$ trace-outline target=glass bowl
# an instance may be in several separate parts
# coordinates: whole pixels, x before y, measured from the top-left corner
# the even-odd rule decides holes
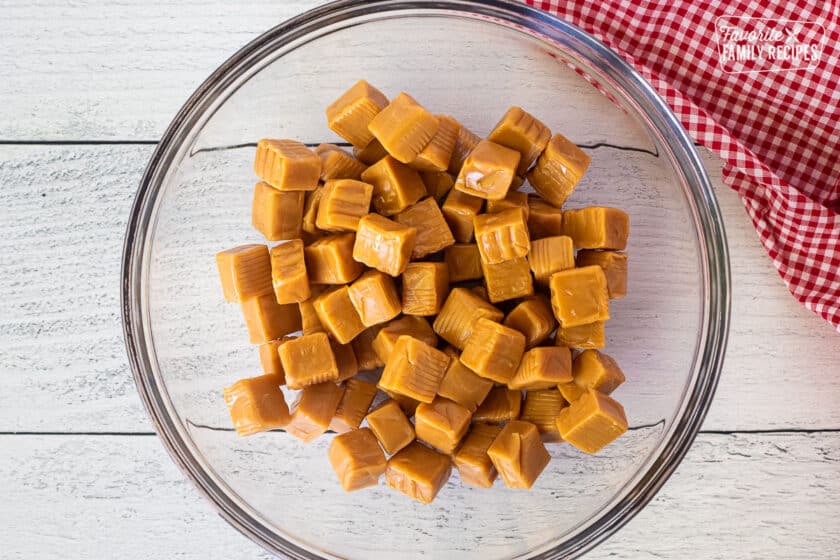
[[[397,558],[570,558],[582,553],[620,528],[650,500],[687,452],[711,401],[724,355],[729,310],[729,269],[724,231],[715,197],[691,139],[650,85],[612,51],[576,27],[518,3],[502,1],[355,1],[328,4],[271,29],[231,57],[195,92],[172,122],[149,162],[130,217],[123,256],[123,321],[127,347],[138,390],[165,446],[179,466],[233,526],[269,551],[290,558],[392,559]],[[488,491],[462,485],[456,472],[431,506],[415,503],[384,485],[345,495],[326,458],[330,434],[306,446],[281,431],[240,438],[232,430],[220,390],[237,379],[261,374],[256,349],[249,346],[238,306],[223,302],[214,261],[216,251],[247,242],[265,242],[250,226],[254,142],[261,137],[293,137],[312,144],[340,140],[325,126],[324,107],[360,77],[392,96],[406,90],[435,112],[449,113],[483,136],[509,105],[518,104],[582,146],[594,157],[589,172],[567,204],[572,207],[596,203],[626,209],[631,219],[629,295],[612,303],[606,350],[622,366],[628,381],[614,393],[626,409],[631,431],[593,457],[565,445],[550,445],[553,460],[531,491],[509,490],[500,482]]]

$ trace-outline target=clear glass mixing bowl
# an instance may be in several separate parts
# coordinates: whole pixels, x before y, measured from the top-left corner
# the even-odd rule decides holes
[[[147,168],[129,221],[123,261],[123,320],[128,351],[138,389],[165,446],[182,469],[233,526],[270,551],[291,558],[391,559],[396,558],[569,558],[582,553],[620,528],[649,501],[686,453],[710,403],[723,359],[729,312],[728,252],[717,203],[692,142],[667,106],[629,65],[580,29],[521,4],[503,1],[353,1],[329,4],[271,29],[227,60],[186,103],[164,135]],[[263,240],[250,226],[253,144],[260,137],[290,137],[313,143],[338,140],[325,124],[324,107],[362,76],[390,95],[407,90],[435,112],[450,113],[484,136],[508,106],[517,103],[586,148],[594,162],[568,205],[604,204],[627,209],[631,219],[629,296],[613,303],[606,351],[618,360],[629,379],[614,395],[625,405],[631,430],[597,456],[586,456],[565,445],[550,446],[555,458],[531,492],[507,489],[499,482],[491,491],[467,487],[454,475],[432,506],[415,503],[384,486],[343,494],[327,461],[328,435],[307,446],[279,431],[240,439],[233,432],[220,394],[223,386],[260,372],[256,350],[248,345],[238,307],[222,301],[213,254],[226,247]],[[570,66],[592,77],[615,101],[615,106]]]

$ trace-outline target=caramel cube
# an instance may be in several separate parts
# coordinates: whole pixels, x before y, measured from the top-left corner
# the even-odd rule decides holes
[[[529,210],[528,217],[528,227],[531,240],[535,240],[550,237],[562,235],[562,224],[563,212],[558,208],[537,197],[529,196],[528,201]]]
[[[286,432],[304,442],[309,442],[320,436],[327,430],[345,389],[330,382],[314,385],[310,385],[304,388],[299,395],[291,417],[291,421],[285,428]]]
[[[341,231],[355,231],[358,227],[359,219],[369,212],[372,194],[373,186],[367,183],[350,179],[338,179],[327,182],[324,186],[318,209],[316,220],[316,227],[321,230],[334,232]]]
[[[270,251],[270,256],[272,272],[272,280],[275,296],[278,303],[282,304],[297,303],[307,300],[311,295],[304,257],[304,245],[300,239],[294,239],[273,247]]]
[[[524,300],[515,306],[508,314],[503,322],[504,325],[522,332],[526,339],[526,348],[531,348],[546,341],[557,325],[551,306],[547,298],[541,294]]]
[[[501,321],[504,315],[501,311],[465,288],[452,288],[433,324],[434,332],[458,349],[462,350],[471,334],[475,323],[481,318],[487,318],[494,321]]]
[[[433,198],[426,198],[403,211],[395,216],[395,220],[402,225],[416,228],[417,232],[415,244],[410,258],[416,260],[432,253],[438,252],[455,243],[452,233],[439,207]]]
[[[420,340],[433,347],[437,345],[437,337],[426,319],[416,316],[405,316],[391,322],[380,330],[372,342],[372,348],[379,358],[384,364],[392,353],[399,337],[403,335],[408,335]]]
[[[515,374],[508,382],[508,386],[512,389],[538,390],[547,388],[572,381],[572,362],[570,349],[553,345],[552,347],[538,347],[528,350],[524,355]]]
[[[318,332],[326,332],[318,317],[313,304],[316,296],[323,292],[322,286],[316,285],[310,286],[311,296],[306,300],[298,303],[301,318],[302,328],[302,334],[312,334]]]
[[[545,200],[558,208],[562,206],[586,171],[592,158],[574,144],[558,133],[552,137],[533,169],[527,175],[527,179],[537,193]]]
[[[352,233],[345,234],[329,235],[317,240],[304,248],[305,265],[310,282],[314,284],[345,284],[352,281],[361,274],[364,267],[352,257],[356,236]]]
[[[473,221],[475,216],[480,212],[484,202],[481,198],[470,195],[456,189],[452,189],[449,193],[441,208],[443,214],[456,241],[463,243],[469,243],[473,237]]]
[[[273,340],[259,346],[258,349],[260,361],[264,374],[269,375],[277,375],[281,380],[281,385],[285,385],[285,374],[278,353],[279,346],[286,341],[285,336],[283,339]]]
[[[508,383],[516,372],[525,350],[525,336],[517,330],[502,325],[497,322],[485,318],[481,318],[476,321],[460,358],[462,363],[480,376],[501,383]]]
[[[338,433],[343,433],[353,430],[357,430],[365,417],[378,391],[375,384],[353,378],[346,381],[344,388],[344,392],[330,424],[330,429]]]
[[[397,214],[416,202],[426,195],[426,188],[419,173],[390,156],[387,156],[372,165],[362,173],[362,180],[373,185],[372,203],[377,213],[387,216]]]
[[[408,263],[416,241],[417,231],[414,227],[405,226],[376,214],[368,214],[360,220],[353,251],[353,259],[392,276],[399,276],[404,270]]]
[[[460,126],[457,120],[447,115],[437,115],[439,126],[436,133],[410,164],[414,168],[421,171],[445,171],[448,167],[455,144]]]
[[[357,362],[360,371],[366,371],[378,368],[384,366],[384,361],[379,358],[373,347],[373,341],[381,329],[380,327],[376,326],[367,329],[355,337],[351,343]]]
[[[463,125],[460,125],[456,138],[448,168],[449,173],[456,176],[458,175],[467,157],[482,139]]]
[[[387,454],[393,455],[415,440],[415,430],[396,400],[389,400],[366,415],[366,421]]]
[[[301,319],[297,305],[293,304],[285,305],[278,304],[273,293],[252,297],[242,301],[241,305],[246,327],[248,331],[250,343],[255,344],[262,344],[300,330],[301,326]]]
[[[573,382],[558,385],[558,389],[565,400],[569,403],[575,402],[587,390]]]
[[[240,302],[245,299],[274,292],[271,282],[271,266],[268,248],[266,245],[250,244],[236,247],[216,254],[216,260],[225,299],[230,302]]]
[[[536,283],[541,286],[547,286],[551,275],[562,270],[570,269],[575,267],[575,256],[572,238],[566,236],[555,236],[539,239],[531,242],[530,251],[528,258],[530,268],[533,273]]]
[[[380,477],[385,473],[387,461],[376,439],[370,430],[365,428],[341,434],[334,438],[329,447],[328,456],[332,466],[335,471],[344,490],[349,492],[372,486],[377,486]]]
[[[530,241],[524,213],[521,209],[511,209],[499,213],[478,215],[474,217],[474,229],[476,241],[483,262],[489,264],[496,264],[528,255],[530,247]]]
[[[449,457],[439,453],[415,441],[395,455],[389,459],[385,474],[386,482],[390,487],[415,500],[427,504],[432,502],[440,490],[448,480],[451,474],[451,462]]]
[[[372,141],[373,136],[368,127],[375,116],[388,105],[388,100],[384,94],[364,80],[360,80],[327,107],[326,114],[329,128],[355,146],[365,146]]]
[[[290,339],[279,347],[278,352],[286,377],[287,386],[291,389],[299,389],[310,385],[337,380],[339,376],[339,370],[327,335],[322,332]]]
[[[341,344],[330,338],[330,346],[333,352],[339,372],[338,378],[334,380],[337,383],[345,381],[353,377],[360,371],[354,350],[351,344]]]
[[[472,420],[476,422],[500,423],[517,419],[520,414],[522,398],[522,393],[518,390],[511,390],[504,386],[499,386],[492,389],[473,415]]]
[[[431,403],[420,403],[415,413],[415,429],[417,438],[444,453],[449,454],[453,453],[469,428],[471,413],[468,409],[450,400],[437,396]]]
[[[324,188],[323,184],[312,191],[305,193],[305,197],[302,217],[301,228],[304,232],[313,235],[319,235],[321,232],[316,225],[317,214]]]
[[[391,355],[387,359],[379,383],[380,388],[407,396],[422,402],[431,403],[437,392],[441,380],[447,369],[450,359],[447,355],[422,341],[407,335],[403,335],[398,338]]]
[[[625,376],[613,358],[597,350],[585,350],[575,358],[572,368],[575,382],[579,387],[595,389],[604,394],[608,395],[625,381]]]
[[[519,208],[523,211],[526,221],[528,220],[530,212],[528,200],[529,198],[527,193],[514,190],[510,190],[504,199],[498,200],[487,200],[486,213],[497,213]],[[513,189],[513,184],[511,188]]]
[[[501,431],[501,426],[479,423],[474,424],[461,447],[454,456],[453,461],[463,482],[470,485],[483,488],[491,487],[497,476],[497,472],[488,455],[487,450]]]
[[[505,114],[486,138],[491,141],[519,152],[521,157],[517,170],[517,174],[524,174],[536,160],[543,151],[551,138],[551,132],[543,123],[519,107],[515,106],[509,108]]]
[[[426,194],[436,200],[440,200],[449,193],[454,185],[454,179],[447,171],[425,171],[420,174],[426,189]]]
[[[323,143],[318,146],[315,151],[319,155],[322,164],[321,171],[321,181],[329,181],[335,179],[349,179],[358,180],[361,178],[361,174],[367,167],[364,163],[360,162],[342,148],[333,144]]]
[[[596,322],[578,326],[565,328],[561,326],[557,330],[555,334],[555,345],[578,349],[597,349],[605,347],[605,321]]]
[[[486,140],[481,140],[467,157],[457,177],[454,188],[471,195],[490,200],[497,200],[505,198],[510,188],[520,161],[520,154],[516,151]]]
[[[544,440],[553,441],[560,441],[561,439],[556,422],[556,418],[562,409],[569,405],[556,388],[542,390],[528,391],[526,394],[520,420],[534,424],[542,435]]]
[[[610,319],[606,278],[600,266],[589,266],[557,272],[551,276],[549,283],[550,287],[552,307],[555,315],[562,327],[567,328]]]
[[[439,395],[459,404],[471,412],[475,412],[480,404],[486,399],[493,386],[493,381],[479,376],[461,362],[458,355],[454,352],[449,354],[452,358],[438,389]]]
[[[290,421],[289,411],[280,387],[283,383],[282,376],[274,375],[264,375],[257,377],[239,380],[231,386],[224,389],[224,399],[227,406],[235,429],[239,436],[245,436],[268,430],[285,427]]]
[[[363,325],[367,327],[386,322],[390,320],[401,312],[401,302],[392,278],[376,270],[370,270],[365,273],[349,286],[349,293],[350,299]]]
[[[449,291],[449,275],[446,263],[436,262],[413,262],[408,264],[402,276],[402,312],[408,315],[430,316],[438,314]]]
[[[518,420],[509,422],[502,430],[488,449],[487,453],[506,486],[510,488],[530,489],[550,461],[550,456],[541,439],[537,427],[532,423]]]
[[[489,301],[495,303],[521,297],[528,297],[534,294],[533,282],[527,258],[521,257],[496,264],[481,263],[486,288],[488,293]]]
[[[252,223],[253,227],[271,241],[294,239],[300,237],[305,193],[301,191],[281,191],[262,181],[256,184],[252,204]]]
[[[312,191],[318,186],[321,170],[321,160],[319,156],[300,142],[289,140],[261,139],[258,143],[254,164],[254,170],[258,177],[273,187],[283,191]]]
[[[602,249],[621,250],[625,249],[629,233],[629,217],[624,211],[614,208],[592,206],[576,210],[566,210],[563,215],[563,233],[573,238],[575,249]]]
[[[377,114],[369,124],[368,128],[375,138],[379,140],[388,153],[402,163],[408,163],[414,160],[429,143],[437,132],[439,128],[439,119],[430,113],[424,108],[411,96],[403,92],[396,97],[381,111]]]
[[[368,144],[363,147],[354,146],[353,151],[354,156],[361,162],[366,165],[372,165],[388,155],[388,153],[379,141],[374,138]]]
[[[344,344],[348,343],[366,328],[351,300],[348,286],[340,286],[324,292],[316,297],[313,304],[317,315],[322,325],[339,343]]]
[[[620,403],[608,396],[592,389],[588,389],[576,400],[560,412],[556,420],[557,427],[563,439],[575,447],[586,453],[593,454],[597,452],[627,431],[628,425],[624,410]]]
[[[620,299],[626,296],[627,290],[627,254],[614,251],[602,251],[582,250],[578,252],[576,261],[577,266],[581,267],[595,265],[600,266],[603,270],[606,276],[609,299]]]
[[[483,274],[481,267],[480,254],[476,244],[464,243],[457,243],[444,249],[444,259],[448,267],[449,273],[449,280],[453,283],[470,280],[474,280],[482,278]]]

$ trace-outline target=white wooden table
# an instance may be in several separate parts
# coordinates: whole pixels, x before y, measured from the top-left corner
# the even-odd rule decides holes
[[[259,558],[267,555],[220,519],[174,466],[158,441],[137,398],[124,353],[119,316],[119,258],[126,217],[143,168],[159,135],[186,97],[230,53],[268,27],[318,3],[314,0],[255,1],[239,5],[195,0],[162,4],[128,0],[116,3],[0,0],[0,305],[0,534],[0,558]],[[702,431],[684,463],[651,504],[621,532],[590,555],[595,558],[837,558],[840,552],[840,336],[794,301],[771,266],[736,195],[720,182],[720,161],[705,154],[728,229],[733,275],[732,327],[727,359],[717,396]]]

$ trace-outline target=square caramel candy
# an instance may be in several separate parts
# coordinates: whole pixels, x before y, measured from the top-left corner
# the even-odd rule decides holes
[[[551,138],[542,154],[534,167],[527,175],[527,179],[538,195],[559,209],[572,192],[585,173],[592,159],[574,144],[558,133]]]
[[[401,302],[393,278],[377,270],[368,270],[348,287],[350,299],[364,326],[368,327],[389,321],[399,314],[401,310]]]
[[[449,275],[446,263],[438,262],[412,262],[407,265],[402,275],[402,312],[407,315],[432,316],[439,312],[449,291]]]
[[[582,250],[578,252],[576,260],[577,266],[581,267],[595,265],[600,266],[604,272],[606,277],[608,294],[610,299],[620,299],[626,296],[627,290],[627,253],[612,251],[604,251]]]
[[[388,105],[388,100],[384,94],[364,80],[360,80],[326,108],[327,121],[329,128],[354,146],[365,146],[373,140],[373,134],[369,131],[368,126],[376,115]]]
[[[494,264],[481,263],[485,284],[490,302],[495,303],[523,297],[531,297],[534,293],[533,282],[527,258],[521,257]]]
[[[409,165],[420,171],[445,171],[448,167],[454,148],[460,126],[457,120],[447,115],[437,115],[439,126],[434,136]]]
[[[422,181],[426,187],[426,194],[436,200],[440,200],[448,194],[452,189],[454,185],[454,178],[446,171],[425,171],[420,173]]]
[[[605,321],[599,321],[574,327],[559,327],[555,334],[555,345],[578,349],[597,349],[605,347]]]
[[[570,269],[554,273],[551,277],[549,283],[553,311],[560,324],[564,328],[572,327],[600,321],[605,321],[610,318],[606,278],[601,268],[596,265],[587,267]]]
[[[278,347],[288,339],[285,336],[284,338],[271,341],[261,345],[258,348],[259,357],[264,374],[269,375],[277,375],[281,380],[281,385],[285,385],[285,374],[278,353]]]
[[[286,384],[291,389],[299,389],[307,386],[330,381],[336,381],[339,376],[339,371],[329,339],[325,333],[316,333],[286,340],[279,348],[278,354],[286,376]]]
[[[385,477],[387,485],[413,499],[425,504],[431,503],[448,480],[451,474],[451,462],[450,457],[439,453],[415,441],[389,459],[386,470]]]
[[[436,394],[450,361],[449,356],[422,341],[407,335],[402,335],[397,340],[392,353],[388,357],[379,382],[379,387],[386,391],[397,393],[427,403],[432,402]]]
[[[367,183],[350,179],[337,179],[325,183],[319,204],[316,219],[316,227],[321,230],[333,232],[346,231],[355,231],[358,227],[359,218],[369,213],[373,186]]]
[[[404,270],[408,263],[416,241],[417,235],[416,228],[402,225],[377,214],[368,214],[360,220],[352,255],[355,260],[392,276],[399,276]]]
[[[575,447],[588,454],[596,453],[627,431],[628,425],[624,410],[621,404],[610,397],[598,391],[588,388],[578,399],[562,410],[556,419],[556,423],[561,436],[566,441]]]
[[[572,367],[575,383],[581,387],[594,389],[604,394],[608,395],[625,381],[625,376],[613,358],[597,350],[585,350],[575,358]]]
[[[343,489],[349,492],[377,485],[380,477],[385,473],[387,462],[384,454],[372,432],[368,428],[359,429],[337,435],[330,444],[328,454],[330,462],[338,477]]]
[[[360,333],[365,330],[365,326],[351,300],[347,285],[333,288],[322,293],[315,298],[313,305],[320,322],[336,341],[342,344],[347,344]]]
[[[250,244],[236,247],[216,254],[216,260],[225,300],[232,302],[240,302],[245,299],[274,292],[271,281],[271,265],[268,246],[259,244]]]
[[[444,260],[448,266],[449,274],[449,279],[451,283],[480,279],[483,275],[481,267],[480,253],[476,244],[468,243],[457,243],[444,249]]]
[[[283,191],[312,191],[318,186],[321,170],[321,160],[319,156],[303,144],[293,140],[261,139],[258,143],[254,164],[254,170],[258,177],[273,187]]]
[[[299,302],[298,306],[301,317],[301,330],[303,335],[319,332],[326,332],[326,330],[320,322],[314,307],[314,299],[324,291],[323,286],[317,285],[310,285],[311,296],[306,301]]]
[[[264,375],[257,377],[239,380],[231,386],[224,389],[224,399],[227,406],[235,429],[239,436],[246,436],[263,431],[284,427],[291,421],[289,411],[280,387],[284,383],[281,375]]]
[[[357,430],[365,417],[378,391],[375,384],[370,383],[354,378],[346,380],[343,394],[330,424],[330,429],[338,433],[343,433],[353,430]]]
[[[326,382],[318,384],[306,386],[300,393],[294,406],[290,422],[285,428],[286,432],[300,440],[307,443],[322,435],[327,430],[345,389],[331,382]]]
[[[503,322],[504,325],[522,332],[526,339],[526,348],[531,348],[547,340],[557,325],[550,303],[544,295],[540,294],[524,300],[515,306],[508,314]]]
[[[516,151],[486,140],[481,140],[466,158],[456,180],[454,188],[470,195],[489,200],[495,200],[504,199],[508,192],[515,176],[520,160],[520,154]]]
[[[355,337],[351,343],[354,354],[357,360],[359,371],[366,371],[378,368],[384,366],[384,361],[379,358],[373,348],[373,341],[381,329],[379,325],[367,329]]]
[[[579,398],[585,393],[586,389],[573,382],[558,385],[558,389],[565,400],[569,403],[575,402]]]
[[[382,327],[377,334],[372,343],[372,347],[375,353],[384,364],[392,353],[399,337],[403,335],[408,335],[420,340],[433,347],[437,345],[438,339],[427,320],[421,317],[408,315],[395,320]]]
[[[559,414],[568,404],[557,387],[543,390],[529,390],[526,394],[520,419],[534,424],[537,428],[545,441],[562,441],[556,422],[556,418]]]
[[[396,400],[388,400],[377,408],[366,415],[368,425],[387,454],[393,455],[415,440],[415,432],[413,426],[399,405]]]
[[[522,391],[509,389],[505,386],[499,386],[493,388],[475,412],[472,418],[473,422],[500,423],[518,419],[520,415],[522,400]]]
[[[541,286],[547,286],[551,275],[562,270],[570,269],[575,267],[575,256],[573,242],[569,236],[553,236],[531,241],[530,252],[528,256],[529,265],[537,284]]]
[[[530,248],[530,240],[523,209],[516,208],[492,214],[482,214],[474,217],[474,229],[476,241],[483,262],[489,264],[496,264],[528,255]]]
[[[481,138],[464,126],[460,124],[449,163],[448,170],[449,173],[456,176],[458,175],[467,157],[478,144],[481,140]]]
[[[366,165],[372,165],[388,155],[388,153],[379,141],[374,138],[368,144],[363,147],[354,146],[353,151],[353,155],[361,162]]]
[[[625,249],[629,233],[629,217],[623,210],[613,208],[593,206],[575,210],[566,210],[563,215],[563,234],[573,238],[575,249],[602,249],[621,250]]]
[[[525,336],[517,330],[502,325],[497,322],[484,318],[479,318],[475,323],[460,358],[462,363],[480,376],[501,383],[508,383],[516,372],[525,350]]]
[[[486,213],[497,213],[519,208],[523,211],[526,221],[529,217],[530,209],[528,202],[529,197],[527,193],[514,190],[510,190],[504,199],[498,200],[487,200]]]
[[[543,238],[562,235],[562,224],[563,212],[558,208],[537,197],[529,196],[528,201],[529,210],[527,219],[529,232],[532,241]]]
[[[388,153],[402,163],[412,162],[430,142],[439,129],[439,119],[424,108],[411,96],[402,92],[371,120],[368,126],[369,130],[382,145]]]
[[[488,455],[487,450],[501,431],[500,426],[490,424],[476,423],[472,428],[464,440],[463,444],[454,456],[453,461],[463,482],[472,486],[487,488],[491,487],[497,476],[497,472]]]
[[[252,204],[252,226],[270,241],[276,241],[300,238],[305,195],[304,191],[281,191],[262,181],[256,184]]]
[[[281,304],[299,303],[310,298],[311,292],[305,262],[303,241],[299,239],[294,239],[275,246],[270,250],[273,288],[277,302]]]
[[[339,372],[338,378],[334,381],[337,383],[345,381],[355,376],[360,371],[354,350],[351,344],[341,344],[330,338],[330,345],[334,355]]]
[[[433,198],[427,198],[411,206],[394,217],[397,222],[403,225],[416,228],[417,232],[416,241],[411,256],[414,261],[442,250],[455,243],[452,233],[439,207]]]
[[[524,355],[515,374],[508,383],[508,387],[512,389],[520,389],[533,390],[546,389],[562,383],[572,382],[572,362],[570,349],[562,347],[553,346],[549,347],[538,347],[528,350]]]
[[[462,243],[467,243],[471,241],[473,237],[474,229],[473,221],[475,217],[481,210],[484,203],[483,199],[463,192],[453,188],[449,193],[441,207],[442,213],[449,226],[455,240]]]
[[[481,318],[487,318],[494,321],[501,321],[504,315],[501,311],[467,289],[458,287],[451,290],[433,324],[434,332],[456,348],[463,350],[476,322]]]
[[[342,148],[333,144],[326,143],[322,143],[315,150],[321,160],[321,180],[326,182],[335,179],[349,179],[360,180],[362,172],[367,169],[367,165],[359,161]]]
[[[468,409],[450,400],[437,396],[431,403],[421,403],[417,408],[415,414],[415,430],[417,438],[443,453],[452,454],[469,428],[471,413]]]
[[[362,175],[362,180],[368,182],[373,186],[372,201],[373,206],[377,213],[387,216],[398,214],[421,199],[426,195],[426,187],[417,171],[409,167],[390,156],[386,156],[369,167]]]
[[[304,255],[307,272],[310,282],[314,284],[345,284],[351,282],[361,274],[364,267],[352,257],[356,236],[352,233],[329,235],[319,239],[304,248]]]
[[[510,488],[530,489],[536,480],[548,464],[551,458],[542,441],[537,427],[529,422],[515,420],[505,425],[487,451],[488,455],[506,486]]]
[[[478,407],[485,399],[494,385],[493,381],[479,376],[462,363],[456,350],[450,349],[444,351],[452,358],[438,389],[438,395],[461,405],[471,412],[475,412]]]
[[[543,151],[551,138],[551,133],[548,127],[518,106],[511,106],[489,134],[487,139],[501,145],[518,151],[521,157],[517,170],[517,174],[524,174],[536,160]]]
[[[251,344],[263,344],[300,330],[301,326],[301,319],[297,304],[280,305],[276,301],[275,297],[272,293],[246,299],[241,302],[241,306],[249,338]]]

